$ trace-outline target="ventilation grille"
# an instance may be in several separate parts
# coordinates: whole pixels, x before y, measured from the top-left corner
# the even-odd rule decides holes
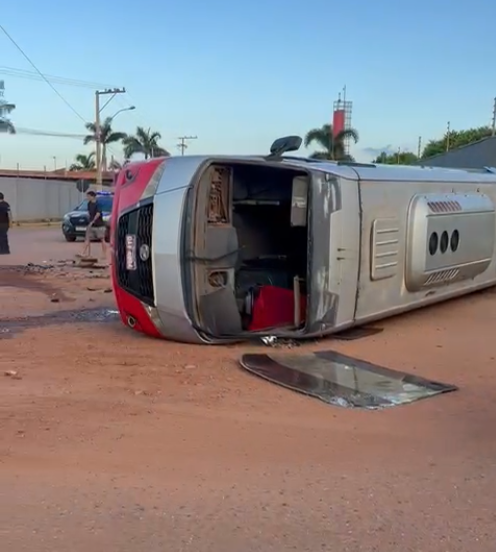
[[[462,205],[457,201],[448,200],[444,201],[432,201],[426,202],[431,212],[435,213],[439,213],[458,212],[462,211]]]
[[[372,230],[371,257],[371,280],[379,280],[391,277],[396,275],[398,264],[399,226],[399,219],[389,218],[377,219],[373,222]]]
[[[153,204],[149,204],[125,214],[119,218],[117,229],[117,242],[116,255],[117,271],[119,286],[148,305],[154,306],[154,294],[152,264],[152,236],[153,214]],[[126,267],[126,235],[131,234],[136,236],[137,250],[137,257],[136,261],[137,267],[137,271],[128,271]],[[142,245],[147,245],[150,252],[147,260],[142,260],[139,255],[139,250]]]
[[[453,281],[457,277],[459,273],[459,269],[453,268],[454,269],[441,270],[436,272],[429,275],[423,286],[424,287],[446,283]]]

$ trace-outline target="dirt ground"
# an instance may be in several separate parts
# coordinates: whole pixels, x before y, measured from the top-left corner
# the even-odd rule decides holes
[[[494,551],[496,475],[496,347],[493,330],[496,319],[496,293],[489,291],[382,323],[383,333],[351,342],[332,340],[298,347],[296,352],[330,348],[373,362],[460,386],[459,391],[401,407],[376,412],[339,409],[252,377],[238,368],[236,360],[244,350],[270,351],[263,346],[195,347],[149,339],[131,332],[117,322],[73,322],[66,324],[40,322],[0,342],[0,549],[11,552],[165,552],[172,551],[225,552],[272,551],[423,552]],[[55,268],[24,271],[0,269],[0,329],[4,320],[60,310],[113,306],[106,271],[91,274],[56,261],[70,259],[80,244],[64,244],[57,230],[21,229],[12,231],[13,254],[8,260],[10,265],[47,263]]]

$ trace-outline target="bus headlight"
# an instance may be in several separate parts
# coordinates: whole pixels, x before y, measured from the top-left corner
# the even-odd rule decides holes
[[[165,168],[166,161],[163,161],[157,168],[153,174],[144,191],[140,199],[141,200],[154,196],[158,187],[160,181],[163,175]]]

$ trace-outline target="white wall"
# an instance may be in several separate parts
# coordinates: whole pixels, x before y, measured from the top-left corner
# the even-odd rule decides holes
[[[22,222],[51,219],[60,219],[66,213],[74,208],[83,199],[83,195],[77,190],[75,181],[49,180],[20,177],[0,177],[0,190],[11,207],[12,219],[17,222]]]

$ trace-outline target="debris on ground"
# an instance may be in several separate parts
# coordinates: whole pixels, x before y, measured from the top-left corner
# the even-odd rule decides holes
[[[289,348],[297,347],[301,345],[300,341],[296,341],[291,339],[287,339],[279,338],[275,336],[265,336],[260,339],[264,345],[276,348],[284,347]]]
[[[32,272],[41,272],[49,269],[53,269],[55,265],[51,264],[47,264],[49,263],[47,261],[43,261],[43,264],[39,265],[41,264],[27,263],[25,266],[25,271]]]
[[[9,377],[12,379],[14,379],[19,380],[23,378],[18,374],[18,372],[14,370],[8,370],[4,371],[4,376]]]
[[[83,268],[93,268],[97,265],[98,261],[98,259],[97,258],[89,257],[76,257],[75,264],[77,266]]]

